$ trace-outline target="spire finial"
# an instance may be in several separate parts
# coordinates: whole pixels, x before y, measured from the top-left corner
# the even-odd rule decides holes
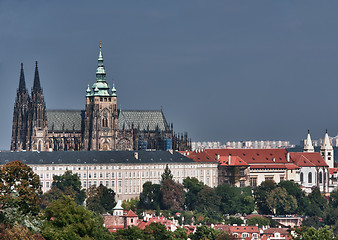
[[[308,128],[308,133],[309,135],[310,131]]]
[[[100,46],[99,44],[100,50],[102,46],[102,42],[100,40]]]
[[[327,129],[326,128],[326,133],[328,133]]]

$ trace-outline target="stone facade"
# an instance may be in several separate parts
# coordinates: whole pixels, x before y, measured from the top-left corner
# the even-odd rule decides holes
[[[175,150],[185,150],[190,149],[191,143],[186,134],[176,135],[173,131],[173,124],[168,125],[162,110],[122,110],[117,108],[117,96],[115,86],[111,88],[107,82],[102,53],[100,45],[98,61],[98,66],[96,72],[96,81],[92,86],[87,88],[85,110],[47,110],[40,82],[37,62],[36,64],[34,82],[30,97],[26,88],[23,67],[21,63],[20,81],[14,108],[11,147],[11,151],[76,151],[83,150],[90,151],[129,150],[143,150],[147,149],[162,150],[174,149]]]

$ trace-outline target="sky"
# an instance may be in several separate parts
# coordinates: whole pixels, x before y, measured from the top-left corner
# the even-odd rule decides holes
[[[313,139],[322,138],[327,128],[330,136],[338,134],[338,13],[338,1],[297,1],[289,0],[279,1],[169,0],[88,1],[0,0],[0,81],[1,85],[0,104],[0,149],[8,150],[10,146],[14,101],[19,83],[20,63],[24,64],[26,83],[29,92],[33,84],[35,60],[39,65],[40,79],[48,109],[84,109],[87,84],[94,84],[100,40],[109,84],[114,80],[118,96],[118,106],[122,109],[162,109],[169,123],[173,122],[175,132],[187,132],[192,141],[216,141],[263,140],[288,140],[295,144],[305,137],[309,128]]]

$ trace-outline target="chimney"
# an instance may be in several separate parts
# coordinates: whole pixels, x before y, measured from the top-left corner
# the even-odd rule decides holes
[[[231,163],[231,154],[229,154],[228,159],[228,165],[232,164]]]
[[[134,152],[134,156],[136,160],[137,159],[139,158],[138,153],[139,152]]]
[[[288,151],[287,156],[287,162],[290,162],[290,153]]]

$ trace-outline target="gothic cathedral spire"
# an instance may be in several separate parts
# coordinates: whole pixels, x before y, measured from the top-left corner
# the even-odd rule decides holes
[[[33,86],[33,90],[36,91],[40,91],[42,90],[40,85],[40,81],[38,69],[38,63],[36,60],[35,65],[36,65],[35,68],[34,82]]]
[[[46,138],[48,130],[47,129],[47,120],[46,105],[45,103],[42,89],[40,85],[40,81],[38,69],[38,64],[36,61],[35,71],[34,82],[31,94],[31,112],[30,110],[31,115],[30,120],[31,132],[30,130],[31,148],[33,150],[40,151],[44,151],[48,150],[47,147]]]
[[[25,79],[24,74],[23,63],[21,63],[21,67],[19,85],[17,92],[13,114],[12,136],[11,143],[11,151],[20,151],[29,149],[26,143],[28,133],[29,129],[29,110],[31,102],[28,92],[26,88]]]

